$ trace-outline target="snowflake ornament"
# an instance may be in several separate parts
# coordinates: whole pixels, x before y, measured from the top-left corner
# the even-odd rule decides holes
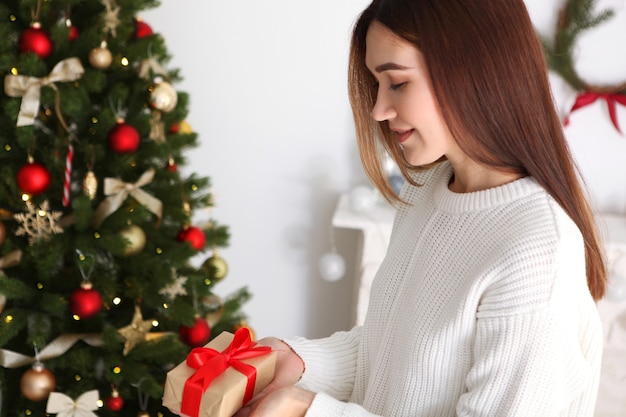
[[[174,280],[171,284],[166,287],[162,288],[158,293],[166,297],[170,300],[174,300],[177,296],[182,295],[186,295],[187,293],[185,286],[188,278],[183,276],[177,276],[176,270],[172,269]]]
[[[30,246],[42,239],[48,239],[50,235],[63,233],[63,229],[56,224],[61,217],[63,212],[50,211],[49,203],[46,199],[37,209],[32,203],[27,202],[28,213],[22,213],[14,214],[14,218],[20,225],[16,232],[16,236],[28,236]]]
[[[114,0],[104,0],[101,2],[105,5],[106,11],[104,18],[105,25],[104,30],[109,32],[113,37],[117,36],[116,30],[118,25],[120,24],[119,14],[120,10],[120,7],[116,5]]]

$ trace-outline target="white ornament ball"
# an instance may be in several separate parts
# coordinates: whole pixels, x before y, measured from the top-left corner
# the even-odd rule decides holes
[[[168,112],[173,110],[176,106],[177,102],[177,93],[173,86],[169,82],[162,81],[157,84],[153,89],[151,93],[151,98],[150,102],[152,107],[156,109],[164,112]]]
[[[335,282],[341,279],[345,274],[346,267],[344,258],[340,255],[336,253],[330,252],[322,256],[319,263],[320,273],[323,279],[330,282]]]
[[[349,194],[349,203],[351,210],[357,213],[368,213],[372,211],[376,203],[376,198],[375,193],[373,188],[369,186],[362,185],[354,188]]]
[[[614,273],[609,275],[608,284],[606,291],[605,298],[609,301],[615,303],[620,303],[626,301],[626,277]]]

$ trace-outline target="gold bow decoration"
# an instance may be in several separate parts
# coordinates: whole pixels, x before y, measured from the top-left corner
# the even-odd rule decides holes
[[[136,183],[127,183],[115,178],[105,178],[104,183],[104,194],[108,196],[98,207],[94,216],[94,225],[97,229],[106,218],[117,210],[122,205],[129,195],[146,207],[157,216],[160,222],[162,215],[162,202],[150,194],[140,188],[153,180],[155,173],[155,169],[151,168],[144,172]]]
[[[2,269],[15,266],[19,264],[21,260],[22,254],[21,250],[16,250],[9,253],[3,257],[0,257],[0,275],[4,274],[3,273]]]
[[[149,58],[142,61],[141,62],[138,67],[137,70],[139,77],[148,80],[151,78],[151,71],[156,75],[160,75],[166,78],[169,78],[167,71],[161,66],[157,59],[153,57],[149,57]]]
[[[67,334],[59,336],[56,338],[40,351],[36,357],[31,357],[20,353],[7,350],[0,350],[0,366],[7,368],[17,368],[32,364],[38,361],[44,362],[50,359],[56,358],[62,355],[70,349],[76,342],[81,341],[91,346],[98,347],[103,345],[101,334],[93,334]]]
[[[58,89],[54,83],[57,82],[70,82],[80,79],[84,73],[84,69],[81,64],[78,58],[73,57],[61,61],[56,64],[48,76],[40,78],[35,77],[9,74],[5,76],[4,85],[6,94],[11,97],[22,97],[22,101],[17,121],[17,127],[24,126],[33,125],[39,110],[41,87],[48,86],[52,88],[56,91],[56,95],[55,108],[61,122],[66,130],[70,131],[60,113],[60,101]]]
[[[64,394],[57,392],[51,392],[49,395],[46,407],[46,413],[51,414],[57,414],[57,417],[98,417],[93,411],[95,411],[99,408],[98,403],[100,399],[98,390],[91,390],[82,394],[75,400]]]

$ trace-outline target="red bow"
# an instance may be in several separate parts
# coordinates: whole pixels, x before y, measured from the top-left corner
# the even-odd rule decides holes
[[[197,371],[185,381],[181,407],[181,414],[193,417],[198,417],[202,396],[214,379],[231,366],[246,376],[248,380],[244,397],[243,404],[247,403],[253,396],[256,379],[256,368],[240,361],[242,360],[260,356],[271,352],[271,348],[266,346],[258,346],[251,340],[250,331],[246,328],[241,328],[235,332],[233,341],[224,351],[220,352],[210,348],[193,348],[186,360],[187,365]]]
[[[626,95],[618,93],[607,93],[585,92],[578,96],[570,112],[570,114],[576,110],[591,104],[598,99],[604,99],[607,103],[609,113],[611,120],[618,132],[622,133],[619,126],[616,113],[616,103],[618,103],[626,106]],[[564,123],[567,127],[569,123],[569,117],[567,117]]]

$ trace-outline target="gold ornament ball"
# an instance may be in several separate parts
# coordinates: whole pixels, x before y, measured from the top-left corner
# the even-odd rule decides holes
[[[143,230],[139,226],[135,225],[131,225],[119,231],[119,235],[127,240],[127,245],[124,249],[124,255],[129,256],[133,256],[138,254],[144,249],[146,242],[146,236]]]
[[[245,321],[241,321],[241,322],[235,325],[233,330],[236,331],[242,328],[247,328],[250,334],[251,340],[254,341],[256,340],[256,335],[254,331]]]
[[[150,414],[146,411],[140,411],[137,415],[137,417],[150,417]]]
[[[150,101],[151,106],[156,109],[165,112],[169,112],[173,110],[176,106],[177,102],[177,92],[170,83],[163,81],[155,85],[151,92]]]
[[[225,260],[215,253],[215,254],[206,260],[202,265],[203,269],[209,274],[210,278],[219,281],[226,277],[228,270],[228,266]]]
[[[49,395],[56,388],[56,378],[52,373],[41,364],[34,364],[31,368],[24,373],[20,381],[20,389],[23,396],[29,400],[34,401],[41,401],[47,399]]]
[[[179,124],[179,130],[178,132],[182,134],[190,134],[194,132],[193,129],[190,124],[186,121],[181,121]]]
[[[98,47],[94,48],[90,51],[88,59],[91,66],[97,69],[107,69],[112,63],[113,59],[112,54],[106,46],[105,41]]]

